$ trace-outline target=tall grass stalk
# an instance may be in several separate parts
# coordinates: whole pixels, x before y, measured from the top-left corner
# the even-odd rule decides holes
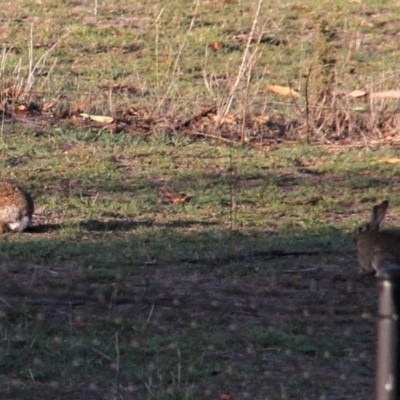
[[[251,64],[252,56],[249,61],[248,58],[251,44],[258,21],[263,1],[264,0],[259,0],[256,12],[253,21],[241,62],[234,85],[232,86],[228,96],[226,99],[223,99],[219,107],[220,110],[218,114],[217,124],[220,125],[222,124],[232,105],[235,94],[240,83],[246,71],[252,63]]]
[[[179,63],[183,50],[185,47],[188,38],[194,26],[197,13],[200,3],[200,1],[198,0],[194,9],[193,14],[189,27],[179,48],[178,53],[175,59],[174,65],[171,74],[171,79],[169,84],[157,108],[157,112],[159,112],[168,96],[169,96],[173,86],[174,86],[178,79],[176,75],[178,68]]]

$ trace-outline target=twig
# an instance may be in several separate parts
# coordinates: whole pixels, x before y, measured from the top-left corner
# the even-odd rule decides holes
[[[149,313],[149,315],[147,321],[148,322],[150,322],[154,309],[155,305],[155,302],[153,302],[151,309]]]
[[[217,107],[213,106],[192,117],[181,123],[175,126],[173,130],[178,131],[189,126],[194,122],[196,122],[212,113],[216,113],[217,111]]]
[[[37,62],[33,66],[33,24],[31,24],[30,37],[30,41],[28,51],[29,49],[29,68],[27,80],[24,92],[27,93],[30,91],[34,83],[34,74],[41,64],[43,64],[46,58],[54,49],[54,48],[58,46],[62,40],[66,38],[69,34],[69,32],[65,34],[59,39],[39,58]]]
[[[93,347],[90,347],[91,350],[105,359],[110,362],[112,362],[113,361],[111,357],[108,356],[108,355],[101,351]]]
[[[181,353],[179,348],[177,344],[176,345],[177,353],[179,361],[178,364],[178,391],[180,391],[181,375]]]
[[[238,141],[226,138],[219,136],[208,134],[207,134],[200,132],[193,132],[195,133],[190,133],[190,135],[195,136],[199,136],[217,140],[232,144],[240,143]]]
[[[180,60],[183,50],[185,46],[190,33],[192,30],[194,26],[195,20],[197,15],[197,11],[200,3],[201,2],[197,1],[193,13],[192,19],[187,32],[179,48],[178,52],[171,75],[172,75],[173,78],[178,68],[178,64]],[[160,111],[163,104],[165,100],[169,94],[174,82],[174,79],[171,79],[170,83],[168,87],[165,92],[165,93],[158,106],[157,111]]]
[[[118,400],[121,398],[120,391],[120,354],[119,347],[118,332],[116,332],[115,335],[116,355],[116,394],[115,399]]]
[[[263,0],[259,0],[256,12],[250,32],[243,55],[241,64],[237,75],[236,80],[230,91],[227,101],[221,112],[219,113],[217,121],[219,126],[222,124],[224,119],[228,113],[231,107],[233,101],[234,95],[241,80],[248,66],[247,59],[256,26],[257,24]]]
[[[4,303],[6,306],[11,307],[11,305],[5,300],[1,297],[0,296],[0,301]]]
[[[37,272],[37,266],[35,266],[35,269],[30,282],[29,281],[28,289],[30,289],[35,279]]]

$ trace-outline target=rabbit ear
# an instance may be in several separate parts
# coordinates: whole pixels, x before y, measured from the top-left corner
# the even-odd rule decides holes
[[[389,203],[387,200],[386,200],[381,203],[381,204],[374,206],[372,212],[371,217],[370,226],[372,230],[378,230],[381,223],[387,211]]]

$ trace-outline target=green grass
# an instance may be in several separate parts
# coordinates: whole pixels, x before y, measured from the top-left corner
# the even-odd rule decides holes
[[[205,398],[226,390],[241,396],[260,396],[267,390],[279,396],[283,387],[294,396],[303,388],[309,396],[335,393],[335,398],[348,398],[372,390],[375,343],[374,322],[360,315],[376,313],[376,297],[371,296],[373,281],[359,277],[351,236],[354,228],[368,217],[371,205],[387,196],[394,199],[389,218],[391,225],[398,210],[396,185],[390,185],[387,176],[395,177],[396,165],[373,162],[385,155],[383,151],[368,154],[368,160],[358,150],[336,155],[326,148],[306,147],[282,148],[266,153],[249,148],[215,147],[203,142],[177,145],[132,141],[127,137],[78,131],[60,131],[54,137],[7,134],[2,157],[7,172],[31,192],[36,201],[35,228],[29,233],[6,235],[0,244],[2,259],[2,363],[3,397],[22,396],[21,385],[30,386],[30,397],[60,392],[74,399],[85,394],[115,393],[117,363],[121,392],[144,398]],[[163,187],[192,194],[192,200],[184,205],[164,204],[157,191]],[[347,375],[351,385],[333,381],[332,386],[323,384],[322,371]],[[321,254],[279,257],[267,251],[319,251]],[[291,384],[283,384],[292,363],[299,364]],[[270,368],[270,356],[279,367]],[[351,371],[344,366],[350,356]],[[347,333],[343,338],[343,323]]]
[[[237,36],[248,34],[255,16],[257,5],[234,1],[190,3],[182,0],[175,0],[164,5],[151,1],[133,3],[120,0],[99,4],[96,17],[93,0],[70,5],[48,0],[40,7],[33,6],[24,0],[5,7],[4,39],[9,52],[5,60],[4,77],[16,80],[13,69],[21,61],[20,79],[27,76],[29,63],[28,42],[32,40],[34,65],[39,62],[33,95],[48,101],[60,93],[60,101],[82,109],[86,112],[113,114],[121,107],[145,108],[152,116],[154,112],[173,119],[189,117],[226,97],[236,78],[245,51],[246,41],[238,41]],[[255,33],[264,35],[260,44],[252,43],[249,50],[253,58],[248,69],[249,81],[243,79],[234,97],[233,112],[238,119],[245,113],[271,116],[271,107],[277,113],[296,115],[299,109],[289,100],[282,100],[267,90],[269,84],[290,85],[304,94],[298,103],[302,110],[305,106],[306,78],[310,71],[324,70],[323,54],[328,49],[334,62],[336,91],[366,89],[374,91],[393,88],[397,79],[397,53],[392,40],[398,29],[395,3],[388,2],[383,5],[373,1],[361,4],[338,1],[333,8],[330,2],[315,2],[311,0],[299,5],[291,1],[275,3],[264,0]],[[325,90],[317,72],[308,81],[311,112],[318,107],[318,96]],[[339,104],[355,117],[354,108],[360,107],[360,101],[345,100]],[[327,31],[333,35],[327,42],[321,27],[328,20]],[[111,94],[109,88],[119,86],[134,89],[136,93],[122,89]],[[220,43],[220,50],[214,51],[209,47],[213,43]],[[50,51],[45,60],[38,61],[46,51]]]
[[[375,371],[377,290],[375,279],[359,275],[352,237],[355,228],[369,218],[371,207],[387,197],[391,203],[385,226],[398,225],[400,209],[398,177],[400,164],[387,162],[400,157],[392,135],[372,141],[374,125],[363,139],[344,135],[323,146],[305,145],[305,87],[308,71],[322,67],[321,58],[330,50],[335,60],[334,89],[391,89],[397,80],[397,58],[393,38],[398,29],[395,3],[314,2],[264,2],[256,30],[265,38],[248,49],[255,58],[234,95],[232,110],[235,124],[217,127],[208,115],[183,130],[176,129],[183,121],[222,101],[230,91],[238,73],[246,45],[235,36],[250,33],[257,4],[243,1],[192,2],[177,0],[166,2],[99,1],[96,17],[94,1],[66,2],[48,0],[39,5],[22,0],[4,4],[3,40],[9,50],[1,77],[1,90],[13,87],[28,77],[30,31],[32,26],[33,64],[61,38],[38,67],[33,90],[17,102],[41,104],[60,96],[56,108],[45,114],[13,114],[13,104],[9,102],[0,137],[1,179],[14,179],[34,196],[36,208],[32,230],[19,234],[7,234],[0,238],[0,397],[14,399],[68,398],[217,399],[221,393],[231,393],[233,399],[366,399],[374,388]],[[296,122],[301,141],[288,141],[292,133],[285,131],[284,138],[272,127],[251,124],[252,118],[260,115]],[[127,125],[118,131],[80,120],[79,112],[115,115]],[[311,107],[319,104],[318,95],[327,93],[329,73],[309,77]],[[291,85],[303,94],[296,105],[267,91],[268,84]],[[186,204],[168,204],[161,198],[160,189],[191,195]],[[353,123],[358,117],[359,100],[340,100]],[[241,120],[245,113],[250,122],[244,126],[249,139],[239,146]],[[69,117],[60,119],[56,109],[71,109]],[[320,27],[324,20],[330,21],[325,34]],[[329,128],[330,109],[322,122]],[[220,43],[220,50],[212,51],[211,43]],[[21,60],[20,76],[13,68]],[[390,132],[377,124],[381,134]]]

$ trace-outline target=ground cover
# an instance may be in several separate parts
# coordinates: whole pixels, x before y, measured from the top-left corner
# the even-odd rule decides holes
[[[4,235],[0,242],[0,380],[1,398],[145,399],[366,399],[374,392],[377,293],[375,278],[359,274],[352,237],[355,228],[369,217],[371,206],[387,197],[391,204],[386,225],[399,225],[399,170],[394,99],[366,101],[340,94],[360,88],[372,93],[396,88],[396,8],[394,3],[308,2],[262,2],[259,14],[255,3],[236,1],[173,2],[91,1],[17,1],[2,4],[3,43],[2,85],[1,178],[15,180],[31,192],[36,202],[34,225],[28,233]],[[271,93],[270,85],[288,86],[300,94],[298,98]],[[81,117],[83,113],[111,117],[112,122]],[[255,20],[254,40],[248,41]],[[240,68],[247,50],[246,68]],[[234,89],[240,70],[244,74]]]

